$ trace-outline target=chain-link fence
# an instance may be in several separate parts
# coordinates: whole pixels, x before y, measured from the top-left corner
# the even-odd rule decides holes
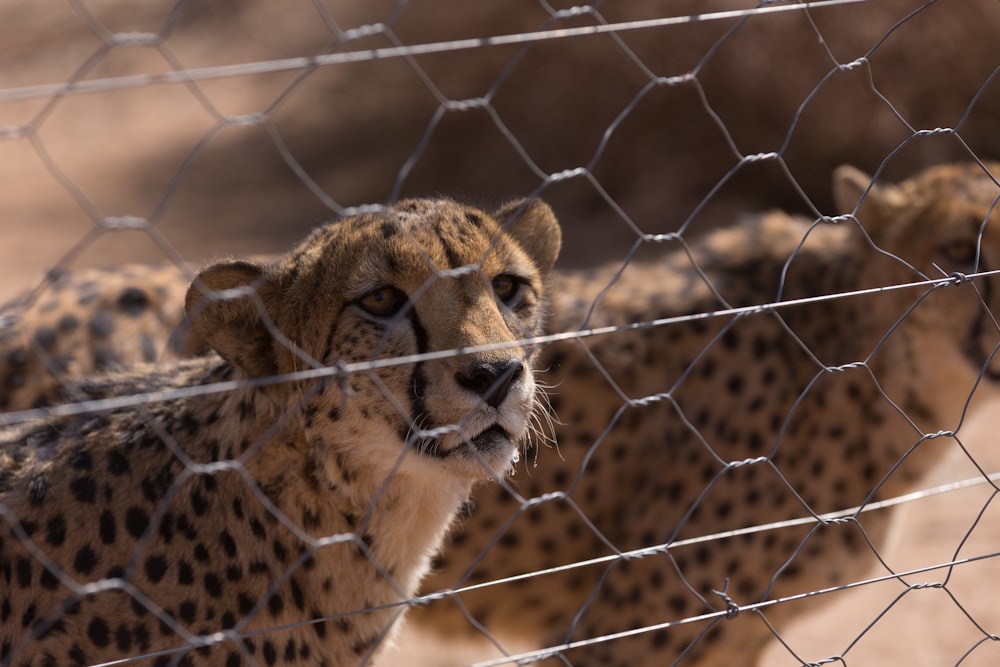
[[[991,280],[996,261],[997,135],[1000,6],[993,2],[595,2],[184,2],[78,1],[45,6],[14,0],[0,26],[1,297],[14,300],[1,313],[0,664],[467,664],[993,664],[997,652],[990,583],[996,572],[991,439],[999,329]],[[295,268],[234,263],[202,275],[183,324],[185,293],[198,268],[215,258],[283,252],[328,218],[357,216],[323,236],[338,266],[315,269],[301,247]],[[562,225],[562,253],[549,290],[551,321],[539,334],[541,280],[523,262],[547,263],[546,216],[537,207],[496,208],[520,196],[548,201]],[[478,483],[432,559],[458,497],[440,475],[451,451],[470,451]],[[438,223],[434,236],[407,225],[399,200],[441,193],[474,206],[416,205]],[[361,464],[351,447],[320,456],[325,437],[352,444],[360,434],[394,443],[382,464]],[[415,267],[412,287],[378,282],[361,257],[381,253]],[[391,220],[391,248],[342,254],[366,220]],[[521,427],[532,433],[508,477],[488,451]],[[467,226],[491,212],[521,252]],[[460,284],[475,312],[440,299]],[[497,296],[485,316],[472,295],[488,288]],[[153,361],[107,380],[79,378]],[[356,320],[332,320],[340,298]],[[320,438],[297,449],[296,428]],[[241,370],[217,365],[206,344]]]

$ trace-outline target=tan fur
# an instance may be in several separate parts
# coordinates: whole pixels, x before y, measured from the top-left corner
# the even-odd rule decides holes
[[[227,665],[256,664],[348,665],[367,659],[389,642],[406,607],[397,605],[413,595],[451,521],[476,481],[503,476],[528,432],[536,397],[529,352],[516,343],[539,333],[544,319],[545,275],[554,263],[560,231],[547,205],[529,202],[506,228],[483,212],[446,200],[407,200],[385,211],[326,225],[272,267],[229,261],[203,270],[187,293],[186,312],[196,334],[219,354],[157,367],[143,367],[81,384],[80,392],[92,398],[170,392],[181,396],[134,407],[24,424],[0,434],[0,575],[0,665],[92,664],[166,650],[137,664]],[[239,380],[450,349],[457,345],[471,352],[362,372],[254,385]],[[371,293],[395,294],[393,313],[373,312]],[[437,316],[441,307],[475,326],[455,327]],[[372,274],[356,267],[360,257],[380,268]],[[214,387],[230,381],[238,388],[220,393]]]
[[[715,318],[608,334],[548,345],[538,365],[557,415],[558,447],[530,451],[510,482],[518,497],[499,485],[478,488],[468,517],[452,532],[437,571],[421,588],[432,592],[634,549],[795,517],[847,508],[909,488],[954,440],[946,436],[922,441],[922,435],[961,428],[961,410],[999,336],[988,307],[995,309],[996,291],[986,279],[940,288],[918,287],[742,316]],[[937,167],[901,184],[871,184],[870,177],[848,167],[837,171],[833,188],[843,220],[820,223],[774,213],[747,218],[692,243],[690,252],[672,247],[658,262],[609,267],[557,276],[553,288],[551,331],[572,331],[917,281],[1000,266],[1000,240],[991,206],[1000,189],[977,164]],[[723,592],[742,605],[844,582],[869,563],[887,524],[882,512],[844,523],[774,531],[680,547],[645,557],[580,568],[462,594],[462,608],[447,596],[408,616],[414,634],[480,637],[467,613],[503,644],[542,647],[714,612],[710,621],[665,628],[565,653],[572,664],[661,665],[684,655],[683,665],[752,664],[757,651],[772,635],[761,617],[748,611],[726,621]],[[779,628],[795,607],[780,605],[763,608],[764,617]],[[977,391],[994,391],[992,371]],[[545,497],[548,501],[524,506],[519,500]],[[758,461],[728,468],[726,462]]]

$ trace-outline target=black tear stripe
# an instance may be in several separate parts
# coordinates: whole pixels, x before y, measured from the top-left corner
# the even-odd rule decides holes
[[[333,324],[330,328],[323,349],[322,356],[317,360],[321,363],[327,365],[331,364],[333,360],[331,358],[333,354],[334,337],[337,331],[337,324],[340,320],[345,306],[341,305],[338,309],[331,321]]]
[[[424,398],[426,395],[428,383],[423,362],[416,362],[411,373],[409,383],[410,420],[418,424],[427,411]],[[409,322],[416,342],[417,354],[427,353],[429,344],[426,330],[422,324],[414,306],[411,304],[406,313],[406,317]],[[406,441],[409,431],[409,425],[404,417],[404,421],[399,428],[401,440]],[[419,426],[427,426],[425,423]]]
[[[992,350],[984,348],[983,341],[984,333],[988,322],[991,322],[993,285],[990,278],[986,278],[979,289],[979,294],[985,306],[979,317],[975,320],[966,343],[966,353],[974,364],[978,365],[988,378],[995,380],[1000,379],[1000,375],[994,372],[987,366]],[[976,269],[985,272],[989,270],[984,264]]]

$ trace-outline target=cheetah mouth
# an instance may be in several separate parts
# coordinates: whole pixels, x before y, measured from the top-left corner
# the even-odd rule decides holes
[[[496,424],[486,429],[469,440],[472,446],[478,451],[482,453],[493,451],[505,446],[510,443],[512,439],[510,433],[500,425]],[[454,449],[460,449],[460,446]]]
[[[470,445],[481,454],[489,454],[509,446],[512,441],[511,433],[497,423],[488,427],[471,437],[460,436],[456,445],[443,449],[441,440],[436,438],[427,438],[419,440],[414,443],[417,449],[421,454],[442,460],[458,456],[469,455],[469,448],[465,445]]]

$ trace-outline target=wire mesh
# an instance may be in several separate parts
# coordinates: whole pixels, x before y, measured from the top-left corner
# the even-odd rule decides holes
[[[42,468],[59,439],[43,425],[57,423],[63,439],[126,414],[171,463],[151,510],[122,523],[132,542],[93,536],[127,565],[105,572],[80,567],[86,544],[71,567],[10,495],[0,502],[4,530],[0,544],[0,665],[15,665],[56,645],[78,664],[324,664],[308,647],[348,635],[348,664],[551,664],[993,664],[997,637],[988,586],[998,554],[990,522],[997,464],[989,449],[999,327],[995,315],[997,156],[996,3],[871,1],[569,4],[535,0],[458,5],[428,2],[153,3],[77,0],[44,11],[18,0],[0,31],[0,167],[3,171],[2,297],[13,299],[0,313],[3,492],[25,464]],[[329,359],[274,320],[265,329],[296,364],[251,378],[218,371],[194,383],[206,342],[183,323],[185,291],[203,260],[285,249],[329,216],[387,216],[401,198],[443,192],[485,208],[521,195],[549,201],[562,223],[563,253],[550,289],[551,323],[545,335],[515,328],[507,339],[394,351],[393,335],[409,326],[407,305],[366,357]],[[534,375],[552,411],[535,412],[535,436],[508,477],[485,469],[416,595],[399,568],[425,563],[427,552],[387,564],[369,532],[381,505],[430,443],[461,433],[468,417],[424,424],[396,383],[401,373],[534,349]],[[323,531],[274,501],[277,492],[261,478],[276,436],[332,392],[346,405],[372,397],[393,420],[408,421],[402,447],[348,530]],[[225,618],[238,586],[205,564],[194,598],[162,600],[150,578],[192,567],[179,552],[155,553],[181,507],[218,482],[247,501],[276,553],[265,589],[239,600],[239,618]],[[204,461],[195,456],[169,407],[285,388],[302,391],[240,448]],[[429,277],[406,296],[414,305],[445,284],[490,284],[490,241],[475,259],[444,266],[423,235],[407,240]],[[302,603],[301,581],[318,563],[355,563],[330,589],[358,583],[361,603],[323,613]],[[264,281],[222,290],[222,297],[248,296],[264,321],[275,310]],[[54,609],[19,608],[20,590],[49,586],[63,592]],[[132,608],[117,621],[90,610],[107,598]],[[80,378],[140,362],[155,363],[109,381]],[[85,483],[68,515],[91,522]],[[79,637],[63,630],[78,616],[89,621]],[[901,183],[928,165],[959,162]],[[223,542],[217,557],[251,547]],[[872,172],[835,171],[844,162]]]

